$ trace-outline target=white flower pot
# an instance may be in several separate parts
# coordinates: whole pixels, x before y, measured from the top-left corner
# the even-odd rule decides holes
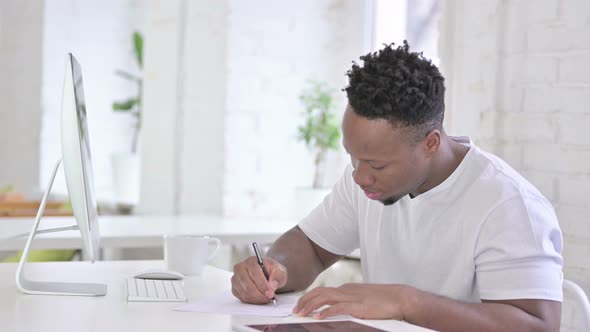
[[[126,153],[114,153],[111,155],[112,169],[113,189],[116,203],[127,205],[135,205],[139,202],[140,182],[140,159],[138,154]]]
[[[295,208],[295,217],[300,220],[307,216],[311,211],[321,203],[324,198],[332,189],[326,188],[319,188],[301,187],[296,189],[296,195],[295,200],[296,204]]]

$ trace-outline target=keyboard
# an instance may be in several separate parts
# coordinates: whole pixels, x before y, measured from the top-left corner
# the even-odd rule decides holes
[[[182,280],[170,280],[150,279],[128,278],[127,281],[127,298],[128,302],[185,302],[187,299],[184,292]]]

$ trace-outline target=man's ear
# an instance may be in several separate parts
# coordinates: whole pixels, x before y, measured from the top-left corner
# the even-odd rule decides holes
[[[426,136],[424,142],[425,151],[428,155],[432,155],[437,152],[440,146],[441,140],[441,132],[437,129],[432,129]]]

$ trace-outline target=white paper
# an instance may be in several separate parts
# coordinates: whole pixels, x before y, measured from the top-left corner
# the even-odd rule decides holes
[[[287,317],[292,315],[292,311],[299,297],[292,295],[280,295],[276,297],[277,301],[277,307],[272,303],[260,305],[243,303],[233,296],[232,292],[226,291],[198,301],[189,303],[185,305],[176,308],[173,310],[180,311],[219,314],[244,315],[250,315],[272,317]]]

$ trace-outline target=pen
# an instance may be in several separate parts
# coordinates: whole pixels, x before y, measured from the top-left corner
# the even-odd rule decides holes
[[[252,244],[258,263],[260,266],[267,281],[269,280],[269,274],[265,267],[261,256],[256,242],[253,242]],[[272,300],[273,304],[276,306],[277,304],[276,297],[273,297]]]

